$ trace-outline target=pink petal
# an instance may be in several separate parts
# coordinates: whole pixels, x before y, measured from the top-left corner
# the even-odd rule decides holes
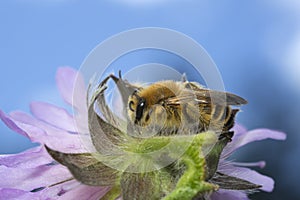
[[[245,133],[246,131],[247,133],[247,129],[243,126],[241,124],[235,123],[234,128],[233,126],[232,131],[234,131],[234,133],[235,137],[236,137]]]
[[[75,69],[68,67],[62,67],[57,70],[56,79],[57,85],[60,92],[63,98],[68,104],[73,105],[79,112],[83,111],[87,109],[86,100],[86,91],[85,84],[83,78]]]
[[[44,144],[46,144],[57,150],[61,149],[60,150],[64,152],[74,151],[82,152],[83,148],[80,139],[78,135],[71,134],[62,130],[50,126],[40,121],[33,118],[25,113],[19,112],[15,112],[11,114],[12,117],[5,115],[5,120],[9,122],[13,130],[18,130],[18,132],[21,132],[28,137],[34,142],[38,142]],[[46,131],[42,130],[45,129]]]
[[[11,188],[0,188],[0,199],[3,200],[16,200],[20,199],[25,200],[40,200],[39,195],[37,194],[22,190]]]
[[[4,155],[0,155],[0,165],[3,165],[7,167],[11,167],[28,168],[32,168],[36,167],[40,165],[50,164],[53,160],[48,154],[43,146],[38,146],[25,151],[18,154]]]
[[[14,188],[23,190],[30,191],[34,189],[42,187],[46,187],[61,181],[71,178],[72,176],[66,167],[59,165],[43,165],[33,168],[13,168],[0,165],[0,178],[1,176],[0,188]]]
[[[0,116],[1,118],[8,127],[14,131],[23,135],[27,137],[33,142],[41,142],[41,138],[47,134],[41,129],[32,125],[19,122],[11,118],[11,117],[0,111]]]
[[[213,193],[210,197],[211,200],[249,200],[249,199],[246,194],[240,191],[230,190],[225,190],[222,189],[218,190],[219,191]]]
[[[31,111],[32,113],[36,118],[48,123],[58,128],[61,128],[68,131],[75,132],[76,132],[74,121],[73,117],[64,109],[48,103],[42,102],[32,102],[30,106]]]
[[[29,138],[29,137],[26,132],[17,126],[12,119],[1,110],[0,111],[0,117],[1,119],[6,125],[8,127],[12,130],[24,136]]]
[[[273,190],[274,186],[274,180],[271,178],[267,176],[261,174],[255,171],[248,168],[241,167],[237,167],[230,164],[225,164],[217,170],[225,174],[239,178],[246,180],[250,182],[258,185],[262,185],[262,189],[261,187],[260,189],[267,192],[271,192]]]
[[[0,200],[2,200],[1,196],[2,197],[6,197],[2,199],[4,200],[13,200],[11,199],[17,200],[22,199],[29,200],[33,199],[44,200],[51,200],[61,198],[61,196],[68,192],[72,192],[73,189],[81,185],[79,182],[73,179],[73,180],[62,183],[55,185],[49,187],[43,188],[39,191],[34,192],[30,192],[13,188],[0,188]]]
[[[48,124],[42,121],[38,120],[27,114],[22,112],[13,112],[9,115],[11,115],[10,120],[14,122],[14,124],[26,133],[32,141],[41,143],[42,144],[47,144],[47,146],[56,150],[68,153],[69,152],[75,153],[86,152],[84,144],[82,142],[82,137],[77,134],[72,134],[66,131],[59,129]]]
[[[98,200],[106,194],[110,189],[109,187],[101,187],[82,185],[80,185],[76,188],[71,190],[60,197],[59,200],[77,200],[79,196],[80,198],[80,200]]]
[[[82,184],[80,183],[74,179],[66,182],[62,183],[49,187],[43,189],[43,190],[36,192],[40,194],[39,195],[40,199],[56,199],[60,198],[60,197],[68,192],[72,192],[72,190]]]
[[[233,138],[233,141],[226,146],[223,151],[222,156],[223,158],[228,156],[229,155],[237,149],[249,143],[266,139],[285,140],[286,138],[286,134],[282,132],[272,130],[268,129],[255,129],[250,131],[249,131],[242,134],[235,134]]]

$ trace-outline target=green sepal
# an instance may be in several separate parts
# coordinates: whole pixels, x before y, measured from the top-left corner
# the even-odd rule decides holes
[[[113,186],[119,178],[120,172],[105,165],[96,158],[96,156],[90,153],[78,153],[80,154],[64,153],[55,151],[46,146],[45,147],[46,149],[51,156],[58,162],[63,165],[67,167],[74,177],[76,179],[80,182],[87,185],[98,186]]]

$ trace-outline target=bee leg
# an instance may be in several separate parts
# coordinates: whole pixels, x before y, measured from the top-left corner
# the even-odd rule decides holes
[[[231,142],[232,140],[232,136],[233,138],[234,132],[232,131],[223,131],[220,135],[218,139],[221,140],[225,139],[228,141],[226,142]]]
[[[234,132],[232,131],[226,131],[221,133],[217,142],[211,150],[205,157],[206,161],[206,180],[210,180],[215,174],[217,170],[220,158],[220,156],[224,148],[232,139]]]
[[[183,73],[181,77],[181,82],[187,82],[187,77],[185,73]]]

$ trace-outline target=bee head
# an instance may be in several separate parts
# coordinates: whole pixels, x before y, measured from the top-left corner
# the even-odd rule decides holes
[[[156,95],[152,92],[150,93],[146,93],[145,90],[136,90],[133,94],[129,96],[127,107],[127,113],[130,120],[132,122],[137,125],[145,127],[151,125],[151,124],[156,126],[160,123],[163,123],[165,120],[165,110],[160,102],[156,102],[156,98],[152,98]]]

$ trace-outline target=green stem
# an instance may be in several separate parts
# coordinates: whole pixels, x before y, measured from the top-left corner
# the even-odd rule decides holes
[[[218,187],[205,181],[205,172],[206,168],[205,159],[201,151],[201,146],[205,138],[201,136],[195,136],[193,141],[183,156],[181,160],[186,166],[186,170],[185,171],[178,181],[176,186],[174,190],[168,195],[163,200],[189,200],[197,195],[202,194],[216,190]]]

